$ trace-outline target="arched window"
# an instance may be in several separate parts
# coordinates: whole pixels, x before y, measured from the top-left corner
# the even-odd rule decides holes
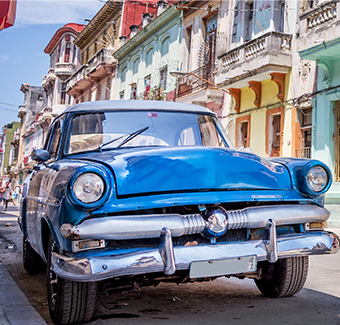
[[[65,48],[64,62],[67,63],[69,62],[70,57],[71,43],[69,42],[67,42]]]
[[[152,64],[153,48],[152,48],[147,52],[146,59],[146,67],[148,67]]]
[[[133,63],[133,73],[134,75],[138,73],[139,63],[139,58],[137,58]]]
[[[161,49],[161,53],[162,57],[163,57],[168,54],[169,50],[170,37],[168,37],[162,42]]]

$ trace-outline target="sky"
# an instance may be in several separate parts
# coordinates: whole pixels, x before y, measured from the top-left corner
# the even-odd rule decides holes
[[[19,90],[22,84],[27,83],[33,86],[41,86],[42,81],[49,68],[49,55],[43,52],[45,48],[57,30],[67,23],[85,23],[84,19],[92,19],[99,10],[104,4],[104,0],[21,0],[17,0],[17,8],[15,25],[0,31],[0,128],[6,124],[15,121],[21,120],[17,117],[19,106],[24,104],[24,94]]]

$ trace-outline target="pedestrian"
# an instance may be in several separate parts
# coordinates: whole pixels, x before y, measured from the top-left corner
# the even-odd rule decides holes
[[[3,200],[3,195],[5,191],[5,187],[3,186],[1,186],[0,189],[0,204]]]
[[[11,198],[12,194],[12,191],[9,185],[9,182],[6,182],[5,190],[3,194],[4,206],[3,212],[7,210],[8,202]]]

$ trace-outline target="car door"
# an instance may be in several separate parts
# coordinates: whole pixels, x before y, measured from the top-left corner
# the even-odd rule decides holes
[[[58,160],[63,126],[63,118],[59,118],[51,125],[45,147],[49,152],[50,156],[49,160],[44,164],[41,163],[35,167],[32,173],[31,173],[27,199],[27,210],[26,218],[27,236],[33,248],[40,253],[43,251],[41,233],[41,218],[45,217],[46,211],[46,201],[49,196],[47,184],[47,179],[56,171],[50,166]]]

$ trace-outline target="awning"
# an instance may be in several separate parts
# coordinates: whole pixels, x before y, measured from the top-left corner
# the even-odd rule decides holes
[[[16,13],[16,4],[17,0],[3,0],[5,1],[1,1],[0,12],[0,31],[6,28],[13,26],[14,24]]]

